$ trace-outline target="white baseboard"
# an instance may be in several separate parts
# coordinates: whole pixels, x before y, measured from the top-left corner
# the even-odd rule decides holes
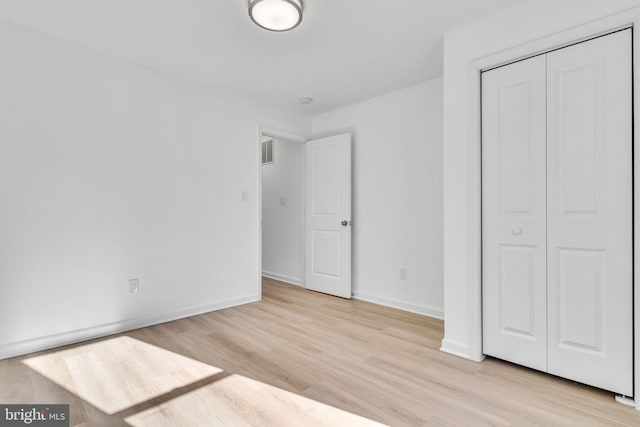
[[[71,344],[115,334],[180,319],[222,309],[259,301],[259,296],[249,296],[191,308],[174,312],[168,314],[145,316],[71,331],[0,345],[0,360]]]
[[[469,347],[465,345],[455,342],[448,340],[446,338],[442,340],[441,345],[440,351],[456,356],[470,360],[480,361],[474,359],[471,357]]]
[[[354,291],[353,298],[374,303],[377,304],[410,312],[442,320],[444,319],[444,315],[443,311],[420,305],[411,304],[387,298],[365,293]]]
[[[303,287],[304,286],[301,279],[294,278],[289,276],[279,274],[267,271],[263,271],[262,276],[272,279],[295,285]]]
[[[615,401],[621,404],[635,408],[636,408],[636,402],[633,398],[621,395],[616,395],[615,397]]]

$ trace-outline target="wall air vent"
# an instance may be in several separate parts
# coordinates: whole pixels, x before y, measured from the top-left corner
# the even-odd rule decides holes
[[[273,139],[269,139],[269,140],[264,141],[260,144],[262,144],[261,151],[262,149],[262,165],[267,165],[273,163],[274,159],[274,155],[273,151],[274,147],[274,143]]]

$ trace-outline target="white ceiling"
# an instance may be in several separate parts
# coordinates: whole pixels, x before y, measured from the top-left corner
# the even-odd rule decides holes
[[[270,33],[254,25],[248,17],[246,0],[0,0],[0,19],[167,73],[203,82],[223,91],[250,97],[273,106],[306,113],[317,113],[350,104],[437,77],[442,75],[442,35],[451,29],[474,21],[510,6],[522,0],[304,0],[304,20],[297,29],[286,33]],[[316,101],[310,105],[299,105],[299,97],[312,97]]]

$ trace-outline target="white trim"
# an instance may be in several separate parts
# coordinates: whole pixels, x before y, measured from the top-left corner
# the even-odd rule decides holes
[[[522,49],[520,56],[514,57],[509,56],[513,49],[510,49],[486,56],[472,62],[473,67],[486,71],[535,56],[545,54],[552,50],[561,49],[572,45],[590,40],[602,36],[626,29],[633,28],[633,26],[630,22],[622,25],[609,27],[600,31],[585,34],[580,27],[573,29],[529,43],[521,45]],[[553,43],[552,47],[549,43]],[[525,49],[528,53],[524,53]]]
[[[168,314],[145,316],[61,333],[0,345],[0,360],[77,343],[137,329],[223,309],[254,302],[259,301],[258,296],[249,296],[176,311]]]
[[[267,271],[263,271],[261,276],[265,277],[283,282],[294,285],[303,287],[303,283],[302,279],[295,278],[288,276],[275,273]]]
[[[301,143],[305,143],[309,138],[295,133],[282,130],[275,128],[262,125],[259,125],[260,131],[260,135],[269,136],[267,137],[277,138],[292,142]]]
[[[633,168],[634,178],[634,216],[633,220],[634,232],[634,300],[633,304],[634,320],[634,390],[635,406],[636,410],[640,410],[640,399],[637,394],[640,393],[640,84],[637,83],[640,79],[640,8],[635,9],[633,40],[633,76],[634,92],[633,96],[634,114],[633,120],[634,128],[633,146],[634,150]]]
[[[480,150],[481,137],[480,124],[481,111],[480,96],[480,70],[505,63],[510,60],[549,50],[571,43],[628,26],[634,26],[634,99],[635,111],[634,124],[635,130],[634,141],[635,165],[640,165],[640,86],[640,41],[640,7],[634,6],[626,10],[517,45],[505,48],[467,62],[467,117],[469,121],[469,130],[467,139],[468,155],[466,164],[469,171],[467,185],[470,190],[468,194],[468,227],[467,250],[469,265],[467,273],[468,305],[468,345],[458,345],[443,340],[442,350],[454,354],[459,350],[460,356],[474,360],[481,360],[483,356],[481,322],[482,318],[481,303],[481,208],[480,192],[481,161]],[[634,173],[634,206],[635,210],[634,223],[634,274],[634,318],[635,390],[640,390],[640,173]],[[636,409],[640,410],[640,399],[636,399]]]
[[[256,147],[257,183],[257,261],[257,272],[256,270],[257,278],[257,294],[260,299],[262,298],[262,228],[262,204],[263,206],[262,194],[263,190],[262,185],[262,167],[263,169],[261,148],[263,133],[263,126],[259,124],[257,127],[257,139],[258,143]]]
[[[373,303],[421,315],[442,320],[444,319],[444,313],[443,311],[426,306],[407,303],[404,302],[375,295],[354,291],[353,294],[353,298],[356,299]]]
[[[478,362],[482,361],[486,357],[483,355],[478,359],[472,358],[469,349],[469,347],[463,344],[445,339],[443,339],[441,345],[440,351],[456,356],[470,360]]]
[[[627,406],[636,407],[636,403],[633,399],[626,396],[618,395],[615,396],[615,401],[619,403]]]

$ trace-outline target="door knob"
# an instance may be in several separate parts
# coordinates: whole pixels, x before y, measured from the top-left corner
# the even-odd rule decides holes
[[[348,225],[348,221],[345,220],[341,222],[341,225],[346,227]]]
[[[512,230],[512,234],[515,235],[521,235],[523,232],[522,228],[518,227],[514,227]]]

